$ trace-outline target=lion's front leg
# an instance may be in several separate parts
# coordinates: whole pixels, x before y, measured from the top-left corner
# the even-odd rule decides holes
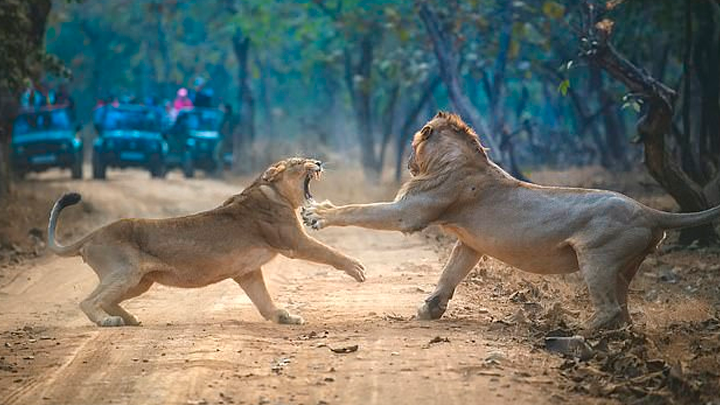
[[[437,216],[438,210],[437,202],[419,200],[417,197],[410,199],[402,199],[398,201],[367,204],[353,204],[337,207],[328,202],[318,203],[310,203],[302,209],[302,216],[305,224],[317,230],[330,226],[356,226],[379,230],[394,230],[409,233],[424,229]]]
[[[444,313],[447,307],[448,302],[452,297],[457,286],[467,275],[470,271],[478,262],[483,255],[477,252],[460,241],[458,241],[455,246],[448,261],[445,266],[435,291],[428,297],[418,310],[417,318],[421,320],[426,320],[439,319]]]

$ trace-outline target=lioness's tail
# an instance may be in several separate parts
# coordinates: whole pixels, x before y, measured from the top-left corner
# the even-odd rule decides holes
[[[670,213],[657,210],[653,210],[655,218],[660,228],[665,229],[671,229],[693,227],[703,225],[720,219],[720,204],[718,206],[702,211],[691,213]]]
[[[48,228],[48,241],[47,245],[50,250],[56,254],[62,256],[72,256],[77,255],[79,250],[86,238],[84,238],[70,245],[65,246],[61,245],[56,242],[55,234],[56,226],[59,214],[65,207],[77,204],[81,201],[81,195],[73,192],[74,193],[67,193],[60,197],[55,203],[51,211]]]

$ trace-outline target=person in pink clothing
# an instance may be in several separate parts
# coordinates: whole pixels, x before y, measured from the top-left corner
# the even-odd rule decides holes
[[[193,108],[193,103],[188,96],[188,92],[186,88],[180,88],[177,92],[177,96],[174,101],[173,106],[176,111],[176,113],[182,109],[187,108]]]

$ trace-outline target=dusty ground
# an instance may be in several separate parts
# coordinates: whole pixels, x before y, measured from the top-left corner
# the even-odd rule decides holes
[[[91,325],[76,305],[94,286],[97,278],[78,258],[62,259],[44,253],[45,222],[52,200],[66,190],[80,190],[86,202],[63,213],[59,227],[62,240],[72,239],[95,227],[122,216],[165,217],[211,208],[242,188],[247,178],[229,182],[199,179],[186,182],[175,175],[164,181],[150,180],[145,172],[111,173],[109,182],[71,182],[52,172],[22,184],[17,194],[25,200],[0,209],[0,404],[266,404],[565,403],[666,402],[719,403],[720,370],[720,256],[716,250],[664,251],[652,257],[634,283],[631,303],[637,325],[633,330],[591,339],[593,358],[581,360],[548,352],[544,347],[544,337],[568,334],[589,309],[586,293],[576,278],[543,278],[524,275],[494,260],[484,260],[461,287],[443,320],[421,323],[410,319],[437,279],[451,240],[433,230],[413,236],[351,228],[326,230],[313,235],[363,260],[368,270],[368,281],[361,285],[331,268],[280,258],[265,267],[271,291],[277,302],[302,315],[309,322],[302,326],[278,326],[264,321],[234,282],[224,282],[202,289],[186,290],[156,287],[125,305],[143,321],[143,327],[101,329]],[[393,186],[364,187],[357,173],[330,173],[324,182],[314,185],[314,195],[339,202],[375,200],[393,195]],[[534,173],[540,181],[603,186],[608,177],[583,171],[572,173]],[[639,182],[628,182],[625,192],[647,198],[657,208],[672,208],[672,203],[651,185],[634,188]],[[357,351],[337,354],[331,350],[356,347]]]

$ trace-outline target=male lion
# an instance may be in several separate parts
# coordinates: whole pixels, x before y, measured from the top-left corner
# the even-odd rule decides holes
[[[146,292],[153,283],[185,288],[202,287],[229,278],[235,280],[246,293],[264,318],[283,324],[302,324],[303,319],[275,306],[265,286],[261,266],[273,259],[277,254],[327,264],[345,272],[360,282],[365,280],[364,267],[358,260],[348,257],[308,236],[301,225],[296,211],[306,198],[310,198],[309,183],[312,178],[318,178],[322,170],[321,162],[309,159],[293,158],[275,163],[241,193],[230,198],[217,208],[189,216],[164,219],[123,219],[96,230],[69,246],[61,246],[55,240],[55,230],[58,216],[64,207],[78,203],[82,197],[76,193],[65,194],[55,204],[51,212],[48,229],[48,248],[60,256],[80,255],[99,277],[99,286],[79,305],[90,320],[100,326],[139,325],[138,320],[119,306],[121,302]]]
[[[676,214],[657,211],[616,192],[588,189],[541,186],[520,181],[512,177],[489,159],[476,134],[457,115],[440,112],[414,135],[408,166],[413,178],[403,185],[393,202],[334,207],[331,203],[310,203],[303,211],[304,223],[316,229],[332,226],[358,226],[382,230],[396,230],[406,233],[418,231],[434,223],[458,238],[436,288],[418,310],[418,319],[436,319],[442,316],[457,286],[483,255],[489,255],[525,271],[542,274],[564,274],[580,271],[587,285],[596,311],[585,325],[587,329],[612,328],[631,322],[627,307],[628,286],[642,261],[664,239],[664,230],[705,224],[720,217],[720,207],[697,213]]]

